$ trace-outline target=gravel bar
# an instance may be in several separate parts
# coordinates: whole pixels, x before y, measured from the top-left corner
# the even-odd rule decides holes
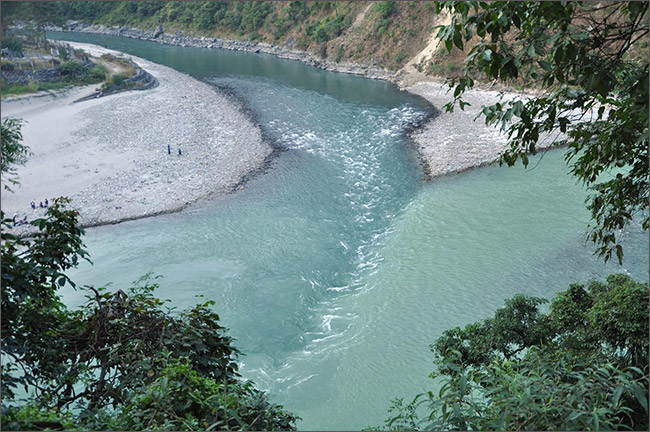
[[[452,113],[444,112],[444,105],[453,99],[453,94],[443,82],[428,80],[406,87],[405,90],[423,97],[429,101],[439,112],[421,128],[410,134],[417,146],[417,150],[424,163],[425,172],[429,179],[465,171],[474,168],[490,164],[498,160],[501,154],[509,147],[506,134],[496,127],[486,125],[484,117],[477,118],[483,106],[491,105],[500,101],[500,92],[476,88],[466,91],[462,99],[471,104],[461,111],[457,105]],[[540,139],[537,149],[542,150],[549,148],[553,143],[547,135]],[[523,96],[512,92],[504,94],[504,100]]]
[[[82,227],[110,224],[181,210],[191,203],[214,194],[225,194],[237,189],[246,176],[264,166],[271,154],[273,148],[263,139],[261,131],[231,97],[209,85],[167,67],[136,57],[128,56],[159,81],[159,86],[151,90],[127,92],[73,104],[71,100],[94,90],[88,88],[69,91],[58,96],[16,98],[2,102],[3,117],[19,117],[28,121],[23,127],[24,143],[30,147],[33,154],[25,166],[17,169],[21,184],[2,194],[2,204],[5,215],[32,220],[45,212],[41,209],[32,210],[29,203],[59,196],[68,196],[79,211]],[[96,56],[109,52],[119,56],[124,54],[89,44],[69,43]],[[14,228],[19,234],[28,234],[30,228]]]

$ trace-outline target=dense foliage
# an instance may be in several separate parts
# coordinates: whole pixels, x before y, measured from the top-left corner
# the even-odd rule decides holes
[[[61,65],[61,76],[47,81],[32,81],[25,84],[8,84],[2,83],[2,96],[19,95],[29,93],[34,93],[46,90],[57,90],[68,87],[100,83],[111,78],[106,68],[100,64],[95,64],[90,67],[83,65],[77,60],[69,60]],[[8,60],[2,67],[8,69],[13,68],[14,64]]]
[[[409,405],[398,399],[392,409],[393,416],[386,421],[386,427],[395,430],[619,430],[648,430],[648,285],[639,283],[622,274],[607,276],[606,282],[592,281],[586,285],[574,284],[554,297],[547,313],[538,310],[544,299],[520,295],[511,299],[489,319],[446,331],[432,346],[438,370],[431,375],[438,383],[440,391],[419,394]]]
[[[30,153],[29,147],[22,144],[22,135],[21,131],[22,125],[22,120],[18,119],[4,118],[0,127],[1,158],[0,163],[3,183],[5,189],[10,190],[9,184],[15,184],[18,182],[16,178],[16,165],[24,165]]]
[[[614,255],[622,262],[623,250],[620,243],[622,230],[636,218],[641,219],[643,228],[648,230],[648,127],[649,109],[648,2],[447,2],[438,4],[438,11],[451,13],[451,24],[440,27],[438,34],[450,52],[454,47],[463,49],[470,41],[473,45],[464,63],[463,76],[451,80],[455,101],[463,109],[462,93],[474,86],[473,77],[480,76],[505,82],[517,80],[541,86],[541,95],[537,97],[508,99],[482,109],[487,124],[500,125],[509,135],[510,148],[502,155],[501,162],[512,166],[519,159],[527,166],[529,153],[535,154],[541,140],[550,139],[557,145],[568,145],[566,157],[573,174],[593,192],[586,202],[594,220],[588,235],[597,246],[597,253],[607,261]],[[453,101],[446,108],[453,109]]]
[[[87,292],[88,302],[78,310],[68,310],[56,292],[66,284],[74,284],[64,273],[87,256],[82,241],[83,230],[78,226],[78,213],[65,207],[68,201],[60,197],[48,208],[46,217],[31,222],[39,231],[30,239],[20,239],[8,232],[12,220],[3,218],[2,259],[2,390],[3,428],[24,430],[45,428],[197,430],[282,430],[293,429],[296,417],[268,401],[266,395],[238,376],[236,358],[239,353],[211,308],[213,302],[207,301],[185,311],[175,312],[153,295],[156,285],[151,277],[145,276],[126,291],[76,287]],[[19,386],[31,393],[26,402],[19,398]]]
[[[262,34],[270,35],[273,40],[279,40],[289,33],[299,31],[303,37],[300,42],[305,46],[313,42],[323,43],[339,35],[343,30],[351,25],[353,16],[346,13],[350,8],[349,1],[344,4],[333,2],[309,2],[295,1],[280,3],[263,1],[247,2],[166,2],[138,1],[136,2],[58,2],[60,14],[68,19],[77,20],[88,23],[100,23],[112,25],[129,25],[139,27],[157,25],[162,25],[171,29],[176,28],[202,31],[217,31],[221,34],[240,36],[249,35],[253,40],[260,38]]]
[[[403,2],[385,1],[372,3],[349,1],[320,1],[316,2],[294,1],[259,1],[247,2],[217,1],[171,1],[167,2],[137,1],[126,2],[65,1],[52,3],[57,9],[58,23],[62,19],[80,23],[113,26],[125,26],[152,30],[161,25],[165,33],[172,34],[182,31],[197,37],[218,37],[265,42],[289,48],[305,49],[322,58],[335,62],[351,60],[357,63],[378,65],[390,69],[398,69],[426,46],[431,34],[431,23],[436,14],[432,2]],[[7,26],[13,22],[24,22],[26,16],[19,5],[8,9],[3,7],[3,25]]]
[[[63,25],[65,18],[61,15],[59,6],[54,2],[45,1],[41,2],[2,1],[1,6],[2,24],[1,28],[3,37],[5,36],[10,26],[18,22],[30,33],[31,38],[43,41],[45,40],[45,27],[48,25]]]

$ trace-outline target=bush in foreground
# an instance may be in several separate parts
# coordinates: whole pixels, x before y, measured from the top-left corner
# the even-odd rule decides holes
[[[78,212],[65,208],[68,200],[61,198],[54,201],[44,218],[31,222],[40,230],[30,239],[20,239],[5,231],[12,223],[2,215],[2,354],[5,362],[2,372],[2,423],[5,430],[51,429],[194,430],[294,430],[296,417],[268,401],[267,396],[239,377],[236,360],[239,353],[211,308],[215,303],[208,301],[181,312],[175,312],[153,294],[158,284],[148,274],[126,291],[81,287],[87,294],[88,302],[78,310],[69,310],[62,302],[57,292],[60,287],[73,283],[64,273],[87,257],[82,240],[83,231],[78,225]],[[18,399],[17,388],[22,387],[31,394],[26,401]]]
[[[546,300],[519,294],[510,300],[489,319],[446,331],[432,346],[438,370],[430,375],[438,384],[440,390],[419,394],[408,405],[397,399],[391,409],[392,417],[385,421],[385,427],[394,430],[648,430],[648,285],[636,282],[626,275],[616,274],[607,277],[605,282],[593,281],[586,285],[574,284],[553,298],[548,314],[537,309]]]

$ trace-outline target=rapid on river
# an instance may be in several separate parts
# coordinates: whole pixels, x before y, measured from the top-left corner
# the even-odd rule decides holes
[[[99,44],[165,65],[217,86],[226,87],[243,102],[272,144],[281,150],[264,172],[256,175],[234,194],[206,200],[182,212],[86,230],[85,242],[95,265],[83,264],[69,276],[78,284],[124,288],[149,271],[163,276],[157,296],[170,299],[178,309],[195,304],[197,294],[216,301],[215,307],[242,352],[241,372],[261,389],[269,391],[273,400],[301,417],[299,429],[348,430],[381,425],[393,398],[409,398],[431,386],[432,355],[428,347],[444,330],[491,316],[506,298],[520,292],[549,298],[572,283],[623,271],[642,281],[648,281],[648,236],[637,226],[629,228],[624,266],[603,263],[591,254],[595,247],[583,239],[590,217],[583,203],[588,193],[568,174],[561,149],[533,159],[528,169],[489,167],[426,182],[406,133],[432,110],[424,100],[401,91],[389,83],[320,70],[267,55],[171,46],[111,36],[52,32],[54,38]],[[66,302],[74,306],[84,301],[82,293],[67,289],[62,293]]]

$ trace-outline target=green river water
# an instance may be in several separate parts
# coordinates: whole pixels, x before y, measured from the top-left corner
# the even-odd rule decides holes
[[[490,316],[509,297],[520,292],[549,298],[572,283],[623,270],[639,280],[648,281],[648,237],[636,225],[628,231],[624,266],[606,265],[591,255],[593,246],[583,240],[589,217],[583,202],[588,193],[567,174],[561,150],[547,153],[534,169],[487,167],[425,183],[421,179],[421,172],[404,131],[431,109],[422,99],[399,91],[388,83],[314,69],[294,61],[280,60],[267,55],[169,46],[110,36],[54,33],[53,37],[99,44],[169,66],[215,85],[228,86],[242,99],[267,136],[284,150],[266,171],[248,182],[244,190],[197,205],[180,213],[87,230],[85,241],[95,265],[83,265],[70,276],[79,284],[126,286],[148,271],[162,275],[158,295],[180,308],[195,304],[197,294],[216,301],[216,308],[242,352],[241,373],[302,419],[298,424],[300,429],[351,430],[381,424],[393,397],[409,397],[431,387],[427,376],[433,368],[428,346],[446,329]],[[78,305],[84,298],[69,289],[62,294],[70,305]]]

